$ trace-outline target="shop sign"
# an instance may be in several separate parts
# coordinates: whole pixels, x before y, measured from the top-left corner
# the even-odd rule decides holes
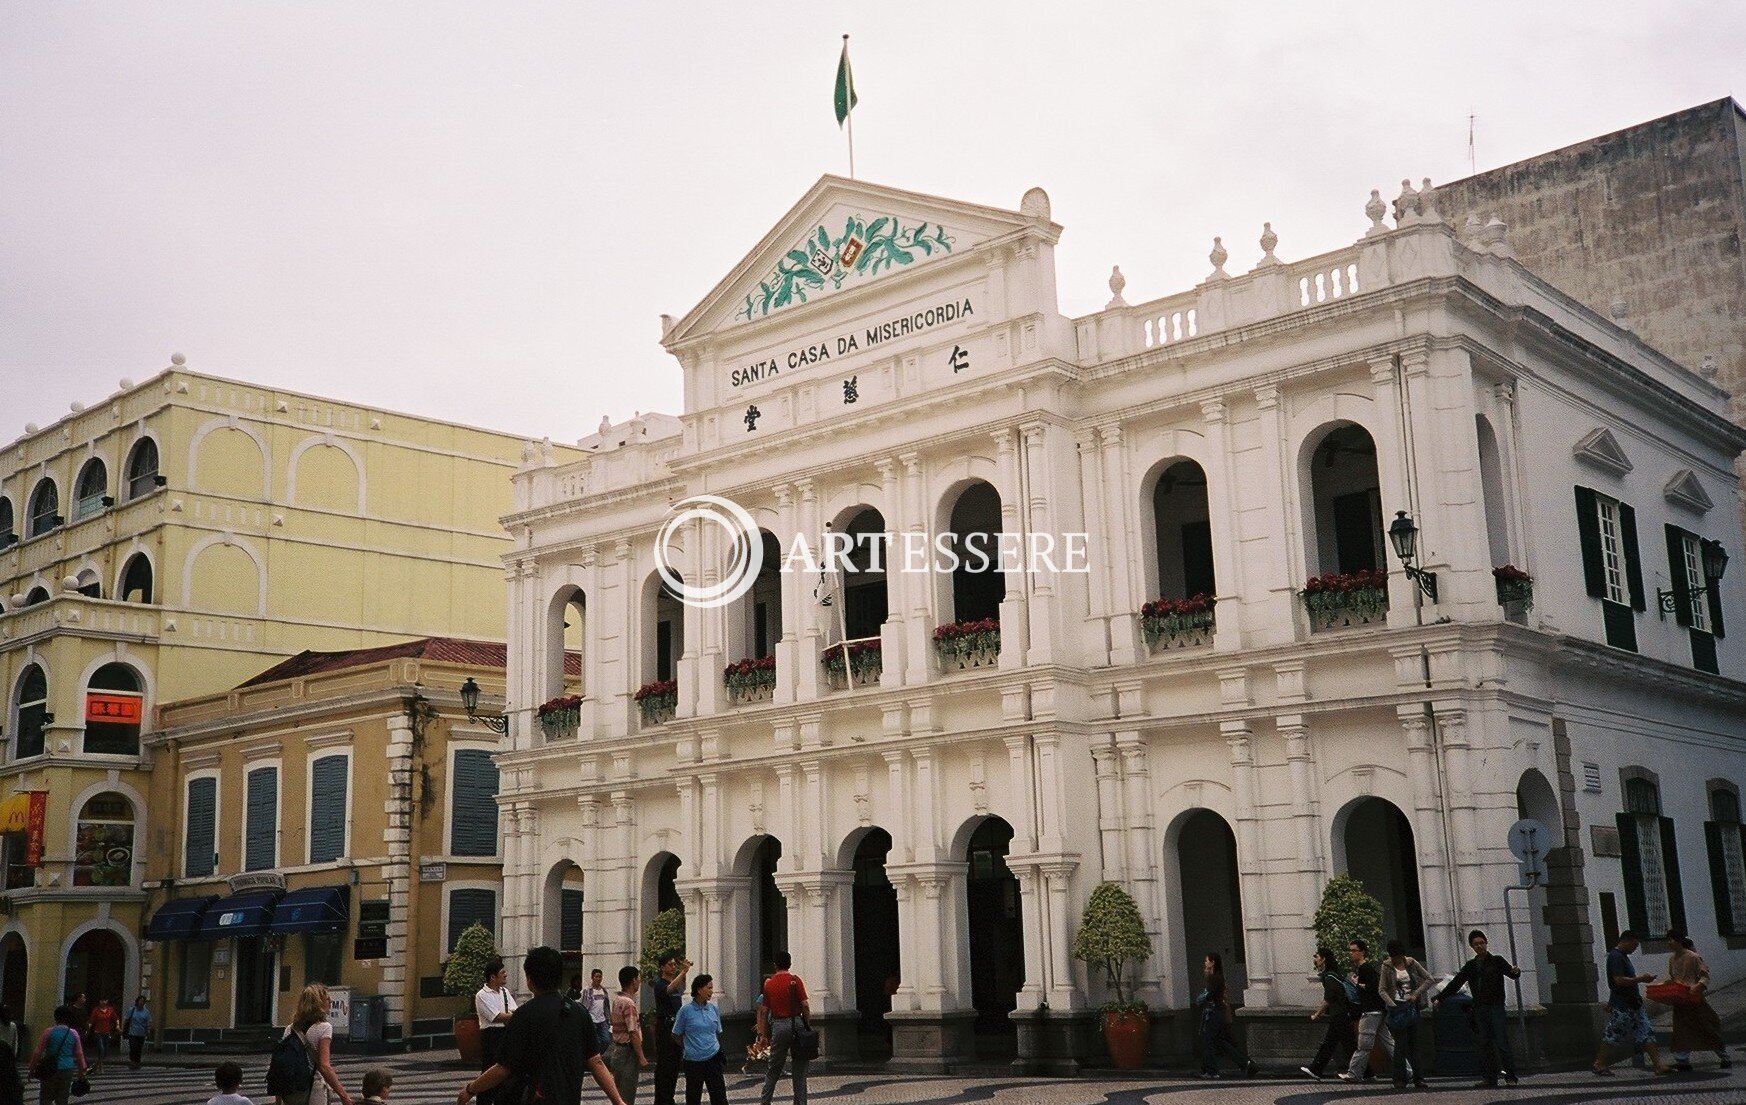
[[[30,867],[41,867],[44,851],[47,791],[30,791],[16,793],[0,804],[0,833],[24,833],[26,837],[24,864]]]
[[[252,890],[269,889],[282,891],[286,889],[284,875],[273,872],[251,872],[234,875],[227,880],[232,893],[239,893]]]
[[[435,862],[437,863],[425,863],[420,865],[420,882],[441,882],[446,880],[447,874],[447,863]]]
[[[369,937],[354,939],[354,960],[370,960],[386,958],[387,954],[387,937]]]
[[[86,696],[85,722],[130,725],[140,725],[142,721],[142,698],[137,695],[108,694],[89,691]]]

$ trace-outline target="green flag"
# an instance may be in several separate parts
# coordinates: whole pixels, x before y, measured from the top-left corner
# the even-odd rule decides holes
[[[836,79],[834,100],[837,121],[841,127],[852,109],[858,102],[854,89],[848,53],[846,34]]]

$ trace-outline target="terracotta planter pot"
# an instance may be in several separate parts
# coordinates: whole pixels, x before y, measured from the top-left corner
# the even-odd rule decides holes
[[[475,1068],[480,1064],[483,1056],[479,1022],[475,1014],[465,1014],[455,1018],[454,1033],[457,1047],[462,1060]]]
[[[1104,1012],[1102,1019],[1102,1024],[1105,1041],[1113,1062],[1118,1069],[1129,1070],[1139,1068],[1145,1059],[1149,1032],[1149,1017],[1144,1013],[1124,1012]]]

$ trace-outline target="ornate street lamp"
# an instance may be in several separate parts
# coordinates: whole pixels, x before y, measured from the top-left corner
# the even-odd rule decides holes
[[[1686,589],[1688,603],[1694,603],[1722,579],[1729,561],[1728,556],[1720,541],[1704,539],[1700,541],[1700,559],[1705,579],[1704,586],[1691,586]],[[1658,589],[1659,606],[1662,614],[1675,612],[1677,608],[1677,590]]]
[[[473,678],[469,676],[460,688],[460,695],[469,720],[484,725],[491,730],[500,734],[507,734],[509,720],[506,715],[494,713],[480,714],[477,709],[479,703],[481,691],[479,686]]]
[[[1416,583],[1428,600],[1434,604],[1438,602],[1438,589],[1436,573],[1423,570],[1415,565],[1418,529],[1405,510],[1398,512],[1388,531],[1389,539],[1397,555],[1402,562],[1405,573],[1409,579]]]

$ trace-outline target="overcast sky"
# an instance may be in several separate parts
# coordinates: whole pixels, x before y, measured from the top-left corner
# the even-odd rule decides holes
[[[199,371],[564,441],[592,433],[602,415],[679,409],[679,368],[658,346],[658,314],[688,311],[823,172],[847,172],[830,98],[842,33],[849,32],[860,105],[854,117],[859,176],[872,181],[1014,209],[1027,187],[1043,185],[1065,230],[1058,252],[1061,308],[1072,315],[1102,307],[1110,265],[1122,265],[1130,303],[1183,290],[1205,276],[1211,236],[1224,235],[1234,273],[1254,264],[1262,221],[1271,220],[1287,261],[1355,240],[1371,187],[1392,199],[1403,176],[1445,181],[1468,173],[1468,114],[1474,114],[1481,171],[1746,89],[1746,2],[1308,3],[698,3],[178,2],[121,4],[0,1],[0,442],[164,368],[175,351]]]

